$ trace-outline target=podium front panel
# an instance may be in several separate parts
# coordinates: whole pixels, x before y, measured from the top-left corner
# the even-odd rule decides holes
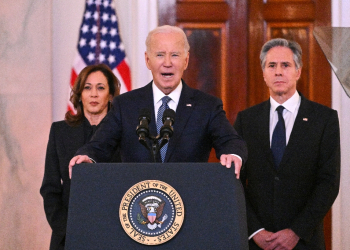
[[[241,250],[248,249],[248,242],[245,203],[243,188],[240,181],[235,178],[234,168],[227,169],[219,163],[117,163],[113,164],[99,163],[97,164],[81,164],[73,167],[67,228],[66,245],[66,250],[121,249],[148,249],[152,248],[159,249],[230,249]],[[128,236],[123,229],[119,217],[119,206],[127,190],[137,183],[146,180],[158,180],[166,183],[173,187],[180,195],[184,204],[185,214],[183,225],[174,238],[160,245],[151,246],[140,244]]]

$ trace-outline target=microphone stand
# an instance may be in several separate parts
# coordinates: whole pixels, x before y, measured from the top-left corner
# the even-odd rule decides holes
[[[145,136],[139,136],[139,142],[143,145],[150,151],[152,158],[155,163],[157,162],[157,157],[156,157],[160,149],[169,141],[169,137],[165,138],[163,138],[161,143],[159,145],[158,142],[160,135],[154,136],[148,135],[147,138],[148,138],[152,141],[151,146],[150,148],[149,145]]]
[[[156,157],[159,151],[169,140],[170,139],[169,136],[164,136],[160,144],[158,144],[158,141],[160,137],[160,135],[155,136],[157,137],[151,136],[148,137],[152,140],[152,142],[151,151],[147,144],[147,147],[150,151],[153,159],[155,163],[157,162]],[[144,145],[142,142],[141,143]]]
[[[163,114],[163,119],[162,119],[164,124],[160,130],[160,134],[156,135],[158,136],[153,136],[149,134],[148,124],[150,120],[147,115],[147,110],[142,110],[142,114],[139,118],[141,124],[137,126],[136,131],[136,132],[139,136],[139,142],[147,148],[150,152],[154,162],[156,163],[157,161],[157,155],[159,151],[169,140],[173,133],[173,130],[172,125],[174,121],[175,113],[172,109],[166,109],[168,110],[163,112],[167,112],[165,116]],[[152,141],[151,145],[151,149],[149,146],[149,142],[148,144],[147,138],[148,138]],[[160,144],[158,144],[159,138],[163,138]],[[146,118],[148,122],[145,120]]]
[[[152,150],[150,151],[153,159],[155,163],[157,162],[156,158],[158,151],[159,153],[160,148],[158,142],[159,135],[155,136],[157,137],[151,136],[150,138],[152,141],[152,148],[151,148]]]

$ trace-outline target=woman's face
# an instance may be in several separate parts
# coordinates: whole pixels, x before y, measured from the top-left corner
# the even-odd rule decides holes
[[[81,100],[83,104],[83,108],[85,116],[98,115],[106,115],[108,110],[108,101],[112,100],[112,96],[109,92],[109,87],[107,79],[101,71],[95,71],[97,72],[90,73],[86,80],[81,96]]]

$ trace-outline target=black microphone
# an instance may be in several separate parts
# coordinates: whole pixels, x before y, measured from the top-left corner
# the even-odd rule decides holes
[[[160,137],[166,140],[165,144],[168,141],[173,134],[173,126],[175,118],[175,111],[171,109],[166,109],[163,114],[163,119],[162,117],[163,125],[160,130]]]
[[[150,123],[151,119],[151,112],[149,109],[145,108],[144,108],[140,110],[139,115],[139,124],[136,129],[136,133],[139,137],[140,142],[143,141],[145,142],[147,137],[149,136],[149,131],[148,124]]]

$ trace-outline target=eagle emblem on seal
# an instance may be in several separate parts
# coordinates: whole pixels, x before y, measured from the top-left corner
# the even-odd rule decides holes
[[[140,224],[145,225],[150,229],[153,230],[158,227],[161,228],[162,223],[168,218],[168,214],[164,214],[160,221],[160,217],[162,216],[165,203],[161,198],[151,195],[153,196],[148,196],[143,199],[139,202],[139,207],[140,205],[142,215],[138,214],[137,216],[137,220]]]

